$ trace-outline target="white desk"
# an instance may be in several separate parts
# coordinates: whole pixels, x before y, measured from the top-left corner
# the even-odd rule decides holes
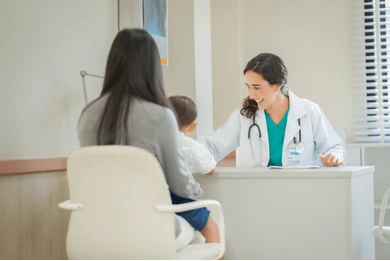
[[[374,225],[374,210],[373,177],[374,167],[349,167],[313,169],[309,170],[272,170],[265,168],[237,168],[219,167],[214,176],[196,176],[205,192],[204,198],[216,199],[222,203],[225,216],[226,228],[226,259],[375,259],[374,236],[371,235],[371,230]]]

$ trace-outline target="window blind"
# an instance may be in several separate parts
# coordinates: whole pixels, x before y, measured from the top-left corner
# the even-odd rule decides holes
[[[351,12],[351,41],[352,63],[352,91],[354,106],[354,122],[353,137],[355,143],[377,143],[390,142],[390,104],[389,100],[390,60],[390,10],[389,6],[390,0],[350,0]]]

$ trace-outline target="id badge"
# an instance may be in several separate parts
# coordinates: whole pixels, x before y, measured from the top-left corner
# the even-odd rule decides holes
[[[296,149],[296,145],[291,145],[289,148],[289,158],[288,162],[291,164],[298,164],[300,160],[300,153],[298,153]]]

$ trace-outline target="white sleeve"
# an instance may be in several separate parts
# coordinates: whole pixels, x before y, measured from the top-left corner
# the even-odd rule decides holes
[[[316,106],[313,107],[312,120],[313,133],[315,145],[315,149],[318,153],[322,155],[326,155],[332,153],[342,161],[345,159],[343,159],[344,151],[344,147],[341,139],[337,133],[333,128],[319,105],[315,104]]]
[[[225,157],[230,153],[239,147],[240,143],[241,119],[242,115],[240,113],[240,108],[234,111],[230,116],[226,122],[216,130],[202,142],[207,148],[216,161],[219,161]]]
[[[192,139],[188,137],[184,137],[186,138],[182,138],[181,143],[183,153],[186,163],[188,170],[193,174],[207,174],[213,170],[216,166],[216,162],[210,153],[205,146]]]

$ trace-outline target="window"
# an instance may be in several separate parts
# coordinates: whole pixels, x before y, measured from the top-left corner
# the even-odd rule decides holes
[[[354,106],[354,142],[358,143],[363,142],[375,143],[384,142],[390,142],[390,98],[389,100],[390,62],[390,0],[351,0],[351,17],[352,83],[352,87]]]

